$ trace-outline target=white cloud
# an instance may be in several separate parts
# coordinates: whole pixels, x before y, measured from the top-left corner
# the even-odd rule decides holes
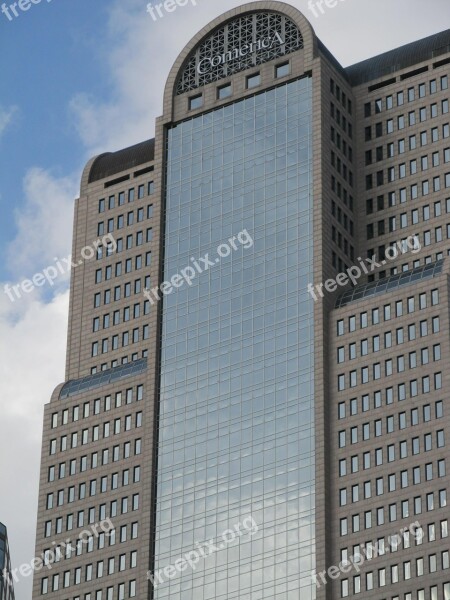
[[[38,299],[27,298],[17,305],[11,305],[5,295],[0,294],[0,339],[8,341],[0,346],[0,378],[2,386],[2,410],[0,444],[0,471],[2,475],[2,487],[0,516],[9,528],[13,567],[30,562],[34,555],[36,511],[39,486],[39,466],[41,450],[42,417],[44,404],[48,402],[54,387],[64,379],[65,335],[67,328],[68,292],[64,292],[47,304]],[[21,580],[15,586],[17,600],[31,599],[32,576]]]
[[[6,108],[0,105],[0,139],[8,126],[12,123],[14,116],[18,111],[18,106],[13,106]]]
[[[0,339],[4,342],[0,346],[0,377],[2,393],[2,431],[0,437],[0,470],[3,482],[9,482],[14,492],[0,495],[0,516],[9,528],[13,568],[30,562],[34,555],[35,529],[39,481],[43,409],[55,387],[64,380],[69,292],[68,293],[68,273],[58,279],[55,287],[38,288],[12,303],[3,292],[4,281],[0,285]],[[63,258],[71,253],[73,205],[79,183],[79,175],[56,178],[47,171],[33,167],[27,172],[23,184],[25,203],[23,208],[15,213],[16,236],[8,248],[8,265],[12,274],[12,285],[54,263],[54,257]],[[21,579],[15,586],[16,600],[31,599],[32,576]]]
[[[48,265],[54,264],[54,257],[59,259],[68,256],[71,251],[71,246],[74,199],[78,195],[79,175],[59,178],[53,177],[49,172],[39,168],[32,168],[26,174],[23,184],[25,199],[25,205],[15,213],[17,234],[9,246],[8,253],[8,266],[15,278],[32,276],[35,272],[39,272]]]
[[[9,341],[0,346],[0,363],[2,387],[2,395],[10,400],[2,405],[2,417],[21,419],[23,426],[35,422],[35,418],[40,418],[43,404],[49,401],[51,393],[64,376],[65,341],[67,328],[68,291],[57,295],[47,304],[38,297],[25,297],[21,303],[11,304],[4,294],[0,294],[0,339]],[[31,427],[28,432],[34,440],[39,440],[41,431]],[[2,426],[1,442],[4,431]],[[0,456],[5,454],[0,451]]]

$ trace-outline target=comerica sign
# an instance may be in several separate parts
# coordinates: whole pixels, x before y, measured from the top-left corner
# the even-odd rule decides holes
[[[304,48],[303,37],[297,25],[286,16],[274,11],[260,11],[243,14],[217,27],[198,43],[191,51],[178,75],[175,94],[179,95],[220,80],[243,71],[297,51]]]
[[[283,45],[285,42],[279,33],[275,32],[272,36],[260,38],[256,41],[234,48],[222,54],[218,54],[212,57],[206,57],[199,61],[197,68],[197,72],[201,75],[208,73],[212,69],[255,53],[266,50],[270,50],[277,46]]]

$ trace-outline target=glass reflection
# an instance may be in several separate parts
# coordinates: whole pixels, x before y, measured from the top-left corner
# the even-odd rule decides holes
[[[309,575],[314,567],[314,461],[313,302],[304,290],[313,278],[312,217],[312,102],[311,79],[304,78],[179,124],[168,131],[166,238],[164,276],[167,280],[207,254],[215,261],[217,247],[246,228],[255,242],[251,249],[238,248],[192,281],[164,297],[156,545],[156,570],[165,568],[206,540],[217,539],[251,514],[260,528],[255,536],[245,536],[157,587],[156,600],[258,600],[312,600],[316,595]]]

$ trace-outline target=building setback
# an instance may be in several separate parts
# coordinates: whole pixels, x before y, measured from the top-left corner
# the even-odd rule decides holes
[[[448,517],[450,410],[448,405],[449,289],[450,138],[449,95],[450,29],[344,69],[315,35],[310,23],[299,11],[286,3],[261,1],[235,8],[204,27],[181,52],[166,80],[163,115],[157,119],[155,139],[91,159],[84,170],[74,216],[73,258],[82,262],[72,271],[66,377],[45,407],[36,551],[51,564],[35,574],[33,597],[66,600],[168,599],[173,600],[333,600],[347,597],[368,600],[450,600]],[[201,545],[209,540],[220,548],[209,557]],[[344,274],[350,267],[354,285]]]

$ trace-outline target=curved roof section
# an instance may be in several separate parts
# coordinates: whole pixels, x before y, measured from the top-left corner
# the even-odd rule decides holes
[[[94,161],[90,170],[88,182],[90,184],[97,181],[114,175],[154,160],[155,139],[151,139],[112,153],[105,153],[98,156]]]
[[[371,58],[348,67],[345,70],[350,80],[352,85],[359,85],[396,72],[433,58],[437,58],[443,54],[450,52],[450,29],[438,33]]]
[[[237,16],[224,24],[220,24],[193,50],[185,63],[184,68],[179,75],[175,93],[179,95],[225,78],[247,69],[251,68],[304,48],[303,37],[298,27],[289,17],[278,11],[268,10],[261,10]]]
[[[317,54],[317,39],[311,24],[299,10],[284,2],[259,0],[232,9],[213,20],[194,36],[181,52],[173,65],[166,82],[164,97],[164,106],[168,107],[173,106],[173,98],[176,94],[177,84],[192,55],[200,45],[219,29],[241,17],[262,12],[277,13],[293,22],[301,34],[306,68],[310,68],[313,59]]]

